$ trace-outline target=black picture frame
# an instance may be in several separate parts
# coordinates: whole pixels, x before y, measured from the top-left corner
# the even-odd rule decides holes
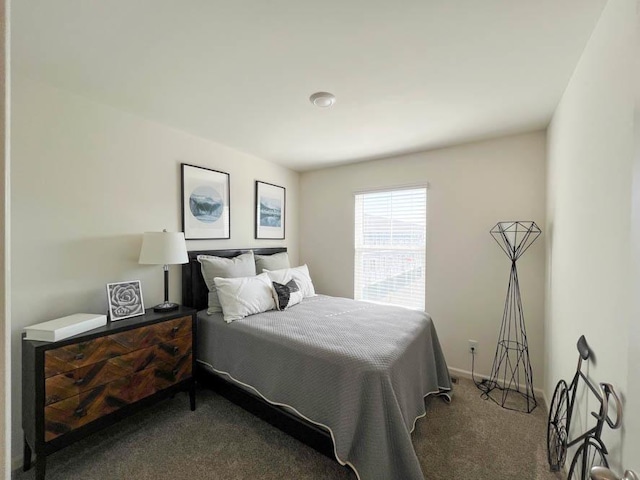
[[[260,181],[255,181],[255,217],[254,221],[255,229],[255,239],[273,239],[280,240],[285,239],[286,209],[286,188],[278,185]]]
[[[193,240],[230,239],[230,177],[229,173],[189,164],[181,163],[181,196],[182,230],[187,240]]]

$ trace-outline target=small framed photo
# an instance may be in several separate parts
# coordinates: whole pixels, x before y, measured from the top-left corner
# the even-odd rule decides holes
[[[109,312],[110,321],[114,321],[145,314],[141,287],[141,283],[138,279],[134,281],[129,281],[106,284],[107,291]]]
[[[255,196],[255,239],[285,239],[285,234],[286,188],[260,181],[256,181]]]
[[[187,164],[181,164],[182,214],[182,226],[186,239],[230,239],[230,175],[227,173]]]

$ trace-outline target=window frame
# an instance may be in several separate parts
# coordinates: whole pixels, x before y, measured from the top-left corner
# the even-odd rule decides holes
[[[354,264],[353,271],[354,275],[353,290],[354,299],[383,305],[399,306],[417,310],[426,310],[427,298],[427,249],[429,242],[429,224],[428,220],[429,194],[429,183],[420,183],[418,184],[401,185],[377,188],[369,188],[358,190],[353,192],[353,225],[354,229],[353,236],[353,245],[354,249],[353,254]],[[358,298],[362,285],[362,281],[358,277],[358,270],[363,271],[363,267],[358,261],[358,253],[366,250],[375,251],[417,251],[416,247],[395,245],[391,246],[358,246],[358,214],[357,210],[358,204],[358,197],[362,195],[390,192],[396,192],[406,190],[419,190],[424,190],[425,201],[424,212],[424,246],[422,251],[424,260],[422,267],[424,271],[424,287],[422,293],[422,307],[409,307],[396,303],[382,302],[360,298]]]

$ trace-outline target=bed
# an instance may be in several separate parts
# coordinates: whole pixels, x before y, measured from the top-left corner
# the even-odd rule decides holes
[[[426,313],[321,295],[310,297],[285,311],[268,311],[229,323],[224,322],[221,314],[206,315],[208,289],[206,288],[196,256],[202,254],[233,258],[246,250],[189,251],[189,263],[183,266],[183,304],[198,309],[198,382],[213,384],[222,394],[308,444],[353,469],[360,480],[385,479],[422,480],[423,476],[410,436],[417,419],[425,414],[424,399],[427,395],[440,395],[449,400],[451,382],[433,323]],[[282,248],[254,249],[254,253],[265,255],[286,251]]]

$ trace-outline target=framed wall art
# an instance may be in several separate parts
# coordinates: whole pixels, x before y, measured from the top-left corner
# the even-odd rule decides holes
[[[285,234],[286,188],[260,181],[256,181],[255,196],[255,239],[285,239]]]
[[[230,239],[230,175],[227,173],[187,164],[181,164],[182,218],[182,226],[186,239]]]
[[[108,301],[109,317],[111,321],[116,321],[135,316],[142,315],[145,313],[141,287],[141,283],[138,279],[134,281],[128,281],[113,283],[109,283],[106,285]]]

